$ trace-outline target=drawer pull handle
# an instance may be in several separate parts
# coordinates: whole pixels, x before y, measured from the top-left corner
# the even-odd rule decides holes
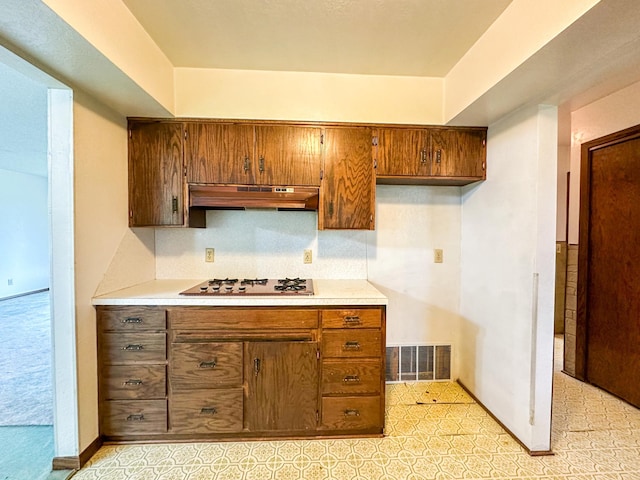
[[[139,351],[144,349],[144,346],[140,344],[130,344],[125,346],[121,349],[128,351]]]
[[[217,364],[217,359],[215,359],[211,361],[206,361],[200,362],[199,367],[200,368],[215,368]]]
[[[344,412],[344,416],[347,417],[359,417],[360,415],[360,414],[359,410],[355,409],[346,409]]]
[[[121,323],[126,324],[139,324],[143,323],[143,319],[140,317],[127,317],[123,319],[122,318]]]
[[[359,316],[345,316],[344,319],[344,323],[347,324],[352,325],[359,324],[361,323],[360,318]]]
[[[360,377],[357,375],[348,375],[343,378],[343,382],[348,383],[359,383],[360,381]]]
[[[203,409],[202,407],[200,413],[206,415],[214,415],[218,412],[217,411],[215,407],[204,407]]]
[[[126,419],[126,421],[144,421],[144,414],[130,414]]]
[[[139,379],[129,379],[124,382],[123,385],[128,386],[138,386],[143,385],[143,381]]]
[[[259,358],[255,358],[254,361],[254,372],[255,376],[258,376],[259,373],[261,368],[261,362]]]
[[[346,350],[359,350],[360,348],[360,343],[356,341],[348,341],[343,345],[343,349]]]

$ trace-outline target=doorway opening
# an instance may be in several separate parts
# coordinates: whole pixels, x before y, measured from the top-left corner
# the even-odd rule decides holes
[[[3,349],[7,355],[0,373],[0,442],[5,442],[0,472],[4,478],[48,478],[54,458],[78,455],[77,400],[76,388],[73,241],[73,220],[72,93],[69,88],[0,46],[0,79],[3,101],[0,107],[0,183],[1,207],[5,213],[0,224],[0,242],[6,255],[0,261],[0,314]]]

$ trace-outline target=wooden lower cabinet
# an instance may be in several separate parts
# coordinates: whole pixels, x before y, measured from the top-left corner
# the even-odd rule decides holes
[[[122,442],[150,439],[166,441],[366,435],[382,435],[384,424],[385,307],[375,306],[358,308],[214,307],[130,307],[98,307],[100,367],[100,432],[107,440]]]

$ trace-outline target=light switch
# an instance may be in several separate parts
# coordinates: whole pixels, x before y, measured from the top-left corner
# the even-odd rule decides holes
[[[434,263],[443,263],[443,250],[441,249],[434,249]]]

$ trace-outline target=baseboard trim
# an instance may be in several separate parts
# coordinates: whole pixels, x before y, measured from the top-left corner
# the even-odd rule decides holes
[[[103,444],[102,438],[98,437],[85,449],[77,456],[55,457],[52,462],[52,470],[77,470],[83,467],[89,460],[100,448]]]
[[[547,456],[556,455],[550,450],[531,450],[508,428],[469,390],[460,380],[455,380],[461,387],[480,407],[510,435],[530,456]]]

